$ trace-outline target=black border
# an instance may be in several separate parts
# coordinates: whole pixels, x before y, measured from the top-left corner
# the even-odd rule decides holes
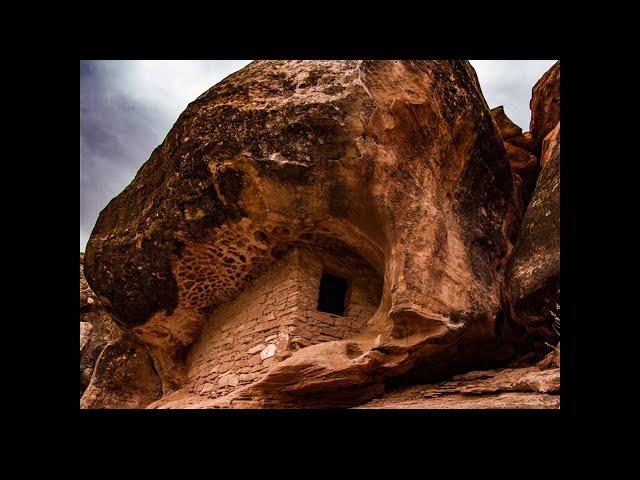
[[[52,358],[60,358],[60,352],[69,352],[69,364],[76,347],[69,344],[77,338],[76,325],[68,320],[72,314],[69,288],[77,289],[77,265],[76,236],[71,240],[71,211],[77,200],[71,197],[76,187],[70,152],[78,148],[75,138],[68,130],[77,117],[77,61],[87,59],[199,59],[203,58],[234,59],[240,58],[273,59],[301,58],[310,59],[339,58],[394,59],[429,58],[536,59],[563,58],[563,117],[574,115],[571,91],[577,87],[573,75],[574,62],[562,55],[560,42],[556,37],[546,42],[530,41],[531,25],[511,25],[512,30],[519,31],[522,42],[511,42],[511,32],[496,24],[465,32],[464,25],[451,25],[444,32],[432,29],[437,19],[432,19],[420,28],[400,23],[390,30],[382,25],[366,24],[346,35],[340,34],[349,24],[336,26],[330,23],[320,27],[324,35],[302,25],[287,29],[275,24],[269,29],[247,33],[248,26],[244,23],[232,32],[201,30],[190,24],[171,30],[171,35],[158,35],[164,25],[146,24],[133,36],[121,35],[118,26],[80,26],[79,60],[50,57],[40,65],[40,73],[28,87],[37,97],[45,93],[47,118],[52,120],[41,140],[54,149],[53,154],[39,161],[38,179],[43,185],[31,187],[40,193],[35,199],[38,215],[49,227],[35,234],[27,251],[40,254],[39,266],[56,273],[39,292],[38,300],[54,309],[52,327],[44,340]],[[94,411],[79,410],[75,396],[77,377],[74,369],[68,369],[73,375],[52,375],[47,402],[47,409],[60,400],[64,411],[77,410],[82,428],[99,428],[105,432],[127,429],[134,424],[140,424],[151,431],[161,427],[179,431],[187,425],[202,427],[215,425],[215,432],[280,425],[284,430],[300,428],[301,423],[324,429],[352,426],[409,430],[479,426],[516,434],[519,429],[531,435],[541,432],[552,438],[560,417],[560,411],[546,410],[217,410],[173,411],[125,410]],[[565,373],[563,403],[564,409],[572,409],[576,402],[571,391],[574,385],[574,340],[565,343]],[[563,314],[568,318],[575,318],[572,288],[567,276],[571,270],[567,266],[573,256],[570,249],[564,248],[562,259],[565,281]],[[563,203],[567,211],[575,170],[569,162],[569,179],[565,176]],[[573,151],[572,121],[564,119],[565,151]],[[567,243],[567,220],[571,216],[566,215],[562,231],[563,243]],[[572,339],[576,332],[568,322],[565,329]],[[486,33],[493,28],[496,39]]]

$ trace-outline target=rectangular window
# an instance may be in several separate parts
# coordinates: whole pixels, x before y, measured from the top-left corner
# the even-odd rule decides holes
[[[343,278],[333,275],[327,273],[323,273],[321,278],[317,310],[336,315],[344,316],[345,306],[347,287],[347,280]]]

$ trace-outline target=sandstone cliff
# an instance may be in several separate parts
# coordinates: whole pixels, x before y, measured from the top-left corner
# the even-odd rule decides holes
[[[535,131],[523,134],[501,110],[490,112],[472,67],[465,61],[255,61],[208,90],[189,105],[130,185],[101,212],[86,249],[85,272],[96,301],[110,310],[126,333],[104,348],[82,406],[87,407],[288,407],[354,406],[380,395],[394,382],[429,382],[474,369],[504,364],[529,343],[553,341],[544,312],[557,298],[550,293],[559,283],[559,243],[554,240],[559,223],[559,132],[549,143],[548,161],[539,178],[538,142],[555,107],[536,109]],[[320,267],[340,272],[342,262],[380,282],[380,294],[362,290],[358,312],[368,312],[368,302],[376,301],[360,329],[336,333],[337,318],[319,314],[317,320],[333,326],[317,343],[300,346],[300,326],[315,320],[315,316],[299,306],[300,291],[283,298],[282,308],[262,309],[254,318],[239,319],[230,336],[217,327],[221,311],[287,262],[299,277],[307,264],[290,258],[317,256]],[[224,363],[198,363],[206,347],[193,346],[206,331],[221,346]],[[533,93],[553,97],[553,77]],[[247,383],[225,372],[236,368]],[[536,190],[529,206],[527,189]],[[297,289],[294,279],[281,283]],[[348,270],[350,285],[359,285]],[[544,263],[543,272],[530,266]]]

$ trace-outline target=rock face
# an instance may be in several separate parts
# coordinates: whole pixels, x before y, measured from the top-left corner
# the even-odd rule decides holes
[[[502,136],[505,141],[522,135],[522,129],[519,127],[509,119],[504,111],[503,106],[499,106],[491,110],[492,117],[495,121]]]
[[[160,397],[162,393],[162,383],[155,369],[153,359],[149,354],[146,347],[137,341],[130,335],[124,335],[106,346],[101,353],[96,364],[90,383],[81,399],[80,408],[102,409],[107,408],[143,408]]]
[[[115,340],[121,335],[122,331],[116,324],[113,317],[104,307],[87,283],[83,271],[83,253],[80,253],[80,341],[81,345],[80,368],[80,395],[81,397],[90,381],[96,361],[98,357],[108,342]]]
[[[535,181],[538,170],[537,159],[534,155],[523,149],[508,143],[505,143],[505,147],[509,163],[513,171],[523,178],[532,178],[533,185],[535,185]]]
[[[521,128],[514,124],[507,116],[502,105],[491,110],[492,116],[503,138],[508,161],[513,173],[516,186],[516,198],[522,212],[526,204],[528,204],[535,186],[539,170],[538,159],[533,153],[536,149],[536,144],[529,132],[523,134]]]
[[[559,154],[560,136],[560,122],[558,122],[555,128],[547,135],[543,141],[541,155],[540,164],[543,169],[547,163],[549,163],[550,159]],[[555,152],[557,148],[558,152]]]
[[[496,128],[472,67],[466,61],[256,61],[208,90],[187,107],[165,139],[140,170],[131,184],[102,211],[87,246],[85,266],[90,286],[138,341],[144,343],[155,363],[166,398],[185,398],[185,377],[180,373],[184,351],[190,349],[213,310],[233,300],[295,246],[315,252],[334,241],[369,265],[383,281],[379,305],[360,334],[345,340],[327,341],[294,351],[288,358],[270,357],[261,360],[275,361],[265,375],[247,386],[240,383],[221,401],[253,406],[349,406],[380,394],[387,379],[407,374],[426,380],[451,371],[449,358],[458,353],[456,369],[510,354],[501,336],[503,270],[519,227],[512,175],[501,136]],[[103,352],[99,365],[120,354],[128,359],[128,350],[115,344]],[[145,401],[157,394],[150,374],[145,373]],[[97,392],[100,384],[95,375],[90,388]]]
[[[538,362],[537,366],[544,369],[547,368],[560,368],[560,342],[558,342],[557,346],[539,362]]]
[[[525,150],[530,153],[536,153],[536,143],[532,136],[530,132],[526,132],[521,135],[514,137],[510,138],[505,142],[507,143]]]
[[[535,366],[525,368],[476,371],[456,376],[452,380],[432,385],[417,386],[389,393],[357,408],[400,409],[494,409],[498,408],[555,409],[560,408],[560,369],[554,368],[545,370]]]
[[[551,312],[556,312],[560,303],[560,137],[558,128],[557,135],[544,153],[547,159],[545,167],[540,173],[532,199],[527,209],[523,220],[520,234],[506,272],[506,295],[510,304],[512,320],[520,327],[524,328],[527,338],[542,347],[544,341],[556,343],[559,339],[552,327],[554,318]]]
[[[80,354],[82,358],[85,348],[90,339],[91,332],[92,328],[91,324],[87,322],[80,322]]]
[[[532,97],[530,103],[531,114],[530,131],[536,143],[537,148],[539,148],[547,134],[552,130],[560,120],[560,62],[558,61],[545,73],[535,85],[532,90]]]

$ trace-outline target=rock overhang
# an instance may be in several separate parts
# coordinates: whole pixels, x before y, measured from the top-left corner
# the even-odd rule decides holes
[[[143,337],[155,320],[155,339],[144,337],[159,345],[188,345],[198,335],[198,315],[205,315],[208,308],[232,299],[292,243],[319,236],[342,240],[381,272],[386,286],[378,316],[382,322],[406,316],[388,313],[414,310],[420,316],[445,318],[455,311],[475,312],[483,318],[500,307],[500,262],[508,249],[504,226],[517,221],[512,210],[512,181],[502,142],[468,62],[420,61],[272,62],[259,61],[229,77],[192,102],[128,188],[102,212],[87,247],[87,276],[97,292],[110,300],[123,322],[138,329]]]

